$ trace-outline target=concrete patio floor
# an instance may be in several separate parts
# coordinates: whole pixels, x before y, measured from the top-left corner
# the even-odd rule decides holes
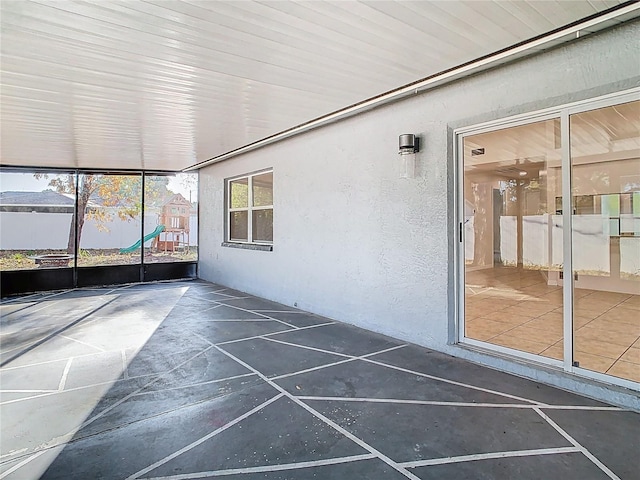
[[[640,415],[503,373],[206,282],[192,281],[95,289],[84,289],[6,299],[1,304],[0,384],[1,394],[0,479],[167,479],[226,478],[242,480],[269,479],[529,479],[552,478],[573,479],[640,478]]]

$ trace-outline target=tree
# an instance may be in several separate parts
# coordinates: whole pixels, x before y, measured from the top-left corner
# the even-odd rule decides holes
[[[474,250],[473,265],[492,265],[493,259],[492,226],[490,221],[492,209],[492,187],[490,183],[486,182],[480,182],[476,183],[472,183],[472,196],[474,208]]]
[[[98,228],[108,230],[106,223],[112,221],[114,207],[119,218],[124,221],[129,221],[139,215],[142,209],[141,186],[141,176],[135,175],[84,174],[79,175],[79,188],[76,188],[76,174],[69,174],[50,179],[49,185],[59,193],[77,195],[77,207],[74,211],[68,237],[67,253],[72,254],[76,245],[80,245],[81,236],[86,219],[91,219],[97,221]],[[148,203],[161,202],[172,194],[167,189],[168,178],[160,176],[146,176],[145,181],[145,199]],[[48,178],[47,174],[35,174],[36,178]],[[74,237],[76,218],[77,216],[77,235]]]

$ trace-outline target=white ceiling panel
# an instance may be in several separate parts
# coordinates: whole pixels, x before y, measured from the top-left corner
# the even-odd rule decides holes
[[[489,54],[623,3],[614,0],[500,1],[261,1],[167,0],[131,1],[5,0],[0,3],[1,62],[0,67],[1,165],[19,166],[179,170],[226,153],[356,103]]]

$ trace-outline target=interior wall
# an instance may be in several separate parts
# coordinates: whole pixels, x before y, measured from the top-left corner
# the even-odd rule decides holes
[[[454,337],[454,250],[458,235],[454,224],[455,170],[452,129],[636,87],[640,84],[637,56],[640,36],[640,22],[634,22],[535,56],[297,136],[200,170],[200,277],[217,283],[449,353],[466,354],[448,344]],[[272,252],[246,250],[220,246],[224,239],[224,179],[272,167],[274,178],[274,244]],[[422,136],[422,150],[417,156],[416,179],[399,178],[398,134],[413,133]]]

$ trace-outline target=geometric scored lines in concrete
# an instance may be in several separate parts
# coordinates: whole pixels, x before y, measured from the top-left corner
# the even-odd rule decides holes
[[[1,427],[0,479],[55,478],[173,479],[224,478],[247,480],[264,479],[299,479],[564,478],[638,478],[640,466],[638,462],[640,419],[638,414],[265,300],[200,280],[38,294],[6,300],[1,303],[0,386]]]

